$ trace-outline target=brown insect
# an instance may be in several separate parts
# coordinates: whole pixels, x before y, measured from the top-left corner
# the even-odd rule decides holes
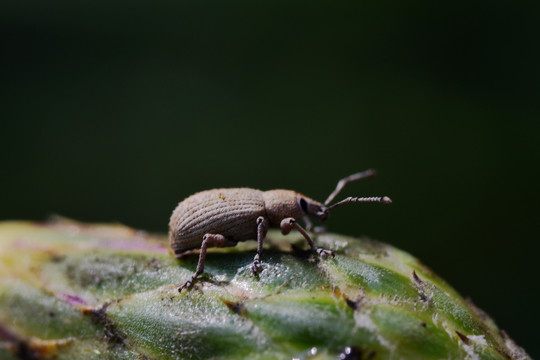
[[[313,229],[309,216],[321,221],[326,220],[331,210],[343,204],[351,202],[365,202],[392,203],[389,197],[349,197],[332,205],[328,205],[347,183],[376,175],[374,170],[367,170],[349,176],[340,180],[336,187],[323,204],[294,191],[281,189],[265,191],[247,188],[214,189],[197,193],[180,202],[172,214],[169,225],[169,233],[170,247],[177,258],[194,249],[200,248],[200,256],[196,271],[188,281],[178,288],[179,293],[185,288],[191,288],[198,275],[204,271],[204,263],[208,247],[232,247],[241,241],[257,239],[258,245],[252,268],[254,275],[261,269],[260,257],[263,249],[263,242],[269,227],[281,228],[282,234],[287,234],[294,228],[300,232],[307,241],[312,250],[324,259],[329,255],[334,256],[333,252],[316,246],[304,228],[296,220],[301,219],[305,222],[307,230]]]

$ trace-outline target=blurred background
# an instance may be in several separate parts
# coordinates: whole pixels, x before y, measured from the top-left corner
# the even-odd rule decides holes
[[[495,318],[497,323],[534,357],[540,355],[538,340],[539,211],[540,117],[540,2],[473,1],[469,2],[390,1],[368,2],[273,2],[70,1],[60,0],[19,2],[7,0],[0,5],[0,187],[0,219],[44,220],[55,214],[88,222],[117,222],[153,232],[166,232],[170,213],[179,201],[197,191],[217,187],[288,188],[323,201],[341,177],[369,168],[378,169],[379,177],[350,185],[339,197],[389,195],[394,201],[393,205],[359,204],[339,208],[326,223],[330,231],[382,240],[412,253]]]

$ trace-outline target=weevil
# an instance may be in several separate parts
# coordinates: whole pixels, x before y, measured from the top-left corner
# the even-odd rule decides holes
[[[392,202],[389,197],[349,197],[330,205],[332,201],[347,183],[376,175],[374,170],[366,170],[341,179],[334,190],[323,203],[321,203],[294,191],[281,189],[265,191],[248,188],[226,188],[203,191],[190,196],[178,204],[170,218],[169,229],[169,237],[170,247],[175,256],[179,258],[195,249],[200,249],[199,261],[195,272],[190,279],[178,288],[179,293],[185,288],[191,288],[197,277],[203,272],[207,249],[211,247],[231,247],[242,241],[257,239],[257,251],[251,267],[255,276],[262,268],[260,259],[266,234],[269,227],[280,228],[284,236],[294,229],[301,233],[308,243],[312,251],[324,258],[335,255],[332,251],[317,247],[306,230],[312,230],[311,217],[319,221],[326,221],[331,210],[343,204],[353,202],[374,202],[387,204]],[[304,221],[306,229],[299,224],[297,218]]]

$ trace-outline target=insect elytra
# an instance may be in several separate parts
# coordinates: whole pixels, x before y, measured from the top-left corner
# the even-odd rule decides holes
[[[180,293],[184,288],[191,288],[197,277],[203,272],[206,254],[208,247],[234,247],[239,241],[257,240],[257,251],[251,268],[255,275],[262,269],[260,259],[266,234],[269,228],[280,228],[284,235],[295,229],[300,232],[309,244],[311,250],[323,258],[334,256],[333,252],[316,246],[307,231],[313,228],[311,218],[321,222],[326,220],[333,209],[344,204],[352,202],[391,203],[391,199],[387,196],[377,197],[349,197],[330,205],[330,204],[347,183],[374,176],[376,171],[366,170],[341,179],[323,204],[295,191],[281,189],[265,191],[248,188],[223,188],[204,191],[192,195],[180,202],[173,212],[169,225],[169,238],[170,248],[176,257],[180,257],[194,249],[200,249],[199,261],[195,273],[177,289]],[[305,228],[297,222],[300,218],[304,222]]]

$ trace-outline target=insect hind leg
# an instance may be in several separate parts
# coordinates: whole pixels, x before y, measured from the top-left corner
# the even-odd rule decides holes
[[[180,292],[185,288],[191,288],[199,275],[204,272],[204,265],[207,251],[208,247],[233,247],[238,243],[228,239],[224,236],[220,234],[204,234],[201,246],[199,259],[196,271],[191,277],[191,278],[178,288],[178,292]]]

